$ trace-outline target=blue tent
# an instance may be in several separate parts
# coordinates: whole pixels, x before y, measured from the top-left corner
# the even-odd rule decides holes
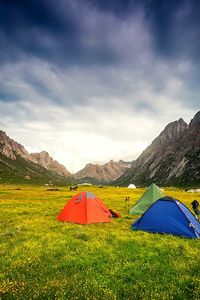
[[[170,197],[164,197],[159,199],[150,206],[143,215],[132,224],[132,229],[136,230],[140,230],[149,232],[160,233],[172,234],[185,237],[192,238],[200,238],[200,224],[196,218],[184,204],[177,200]]]

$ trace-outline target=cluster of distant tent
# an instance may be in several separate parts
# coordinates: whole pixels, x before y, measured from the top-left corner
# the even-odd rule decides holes
[[[134,230],[138,230],[156,233],[163,233],[176,235],[191,238],[200,238],[200,224],[196,217],[190,211],[185,205],[178,200],[170,197],[165,197],[160,189],[154,183],[149,186],[147,190],[138,200],[135,205],[131,208],[130,213],[132,215],[142,215],[130,226]],[[120,214],[108,209],[101,199],[97,197],[91,192],[80,192],[71,198],[67,204],[64,207],[58,217],[59,221],[71,222],[81,224],[85,224],[110,222],[110,218],[114,216],[119,218]],[[198,208],[198,200],[196,203],[197,214],[199,212]]]

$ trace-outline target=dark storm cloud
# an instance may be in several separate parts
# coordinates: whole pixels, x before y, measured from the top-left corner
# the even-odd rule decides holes
[[[200,6],[200,0],[178,0],[174,1],[162,0],[156,0],[154,1],[149,1],[145,3],[145,9],[148,22],[149,25],[152,29],[154,40],[154,46],[159,55],[163,55],[168,59],[185,59],[189,58],[192,60],[197,60],[200,62],[199,58],[200,46],[200,20],[199,16]]]
[[[94,101],[112,105],[112,101],[124,101],[134,109],[141,111],[155,111],[155,107],[146,100],[149,95],[168,93],[168,83],[173,76],[184,84],[182,102],[197,104],[199,68],[186,70],[179,74],[177,63],[188,62],[188,64],[198,66],[200,49],[200,21],[198,17],[200,1],[190,0],[169,1],[165,0],[54,0],[8,0],[0,2],[0,60],[1,96],[0,101],[15,101],[43,97],[61,105],[67,103],[67,105],[81,104],[94,105]],[[19,65],[15,72],[10,73],[15,64]],[[11,87],[7,85],[11,77],[14,82]],[[73,77],[78,80],[75,84],[71,78]],[[169,66],[162,70],[162,64]],[[7,64],[11,69],[5,72]],[[15,75],[20,81],[16,82]],[[76,72],[70,69],[76,68]],[[174,97],[179,95],[175,92]],[[56,73],[53,77],[51,73]]]
[[[109,38],[105,38],[107,25],[102,28],[92,23],[87,25],[87,19],[93,15],[98,18],[98,14],[104,15],[106,23],[109,19],[109,16],[113,16],[121,22],[129,17],[135,17],[139,9],[142,11],[143,18],[147,26],[151,29],[154,43],[155,49],[159,55],[165,55],[167,59],[174,56],[184,55],[191,58],[199,59],[200,43],[200,20],[199,16],[200,6],[200,1],[196,0],[178,0],[174,1],[162,0],[84,0],[75,1],[67,0],[28,0],[9,0],[0,2],[0,48],[1,46],[0,58],[1,64],[8,61],[22,59],[26,56],[34,56],[58,64],[59,66],[73,64],[79,65],[82,64],[114,64],[123,60],[124,53],[116,51],[117,46],[110,45]],[[113,27],[113,34],[117,34]]]
[[[46,1],[9,1],[9,0],[0,5],[0,15],[1,49],[4,49],[4,52],[1,52],[1,60],[8,59],[14,60],[19,59],[24,55],[32,55],[38,57],[48,58],[51,55],[52,47],[47,43],[42,42],[46,35],[52,35],[54,38],[58,35],[62,35],[65,33],[69,35],[73,35],[73,24],[68,24],[70,22],[68,17],[64,25],[62,21],[52,8]]]
[[[77,64],[87,64],[92,62],[99,64],[107,63],[115,59],[115,54],[107,44],[102,44],[97,40],[102,37],[103,32],[99,32],[98,27],[96,32],[90,32],[90,28],[84,28],[84,19],[87,19],[87,13],[90,6],[87,2],[78,0],[74,6],[73,1],[64,1],[60,0],[56,1],[48,0],[13,1],[9,0],[0,4],[0,47],[5,50],[0,52],[0,56],[1,64],[11,60],[19,60],[24,58],[24,56],[34,56],[60,65]],[[88,41],[92,42],[88,47]]]
[[[91,2],[99,8],[97,9],[99,9],[106,12],[110,12],[114,14],[119,17],[123,18],[128,14],[132,13],[135,9],[137,9],[139,5],[144,3],[144,1],[138,0],[109,0],[111,1],[103,0],[94,0],[96,1]]]
[[[154,43],[153,44],[154,48],[158,55],[166,58],[167,59],[189,59],[200,62],[200,55],[199,57],[200,49],[200,19],[199,15],[200,9],[200,0],[175,0],[171,1],[167,0],[113,0],[109,1],[103,0],[96,0],[95,3],[100,10],[112,13],[121,18],[126,18],[128,14],[129,16],[139,9],[143,12],[143,17],[146,23],[146,26],[151,30]]]

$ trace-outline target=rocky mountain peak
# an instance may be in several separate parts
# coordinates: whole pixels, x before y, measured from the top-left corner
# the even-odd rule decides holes
[[[188,124],[181,118],[179,120],[172,122],[168,124],[157,138],[153,141],[152,145],[158,144],[161,145],[166,144],[170,144],[172,140],[176,140],[183,136],[185,132],[186,132],[188,128]]]
[[[35,158],[33,159],[36,159],[37,163],[41,165],[47,169],[48,169],[57,173],[63,176],[69,176],[71,175],[69,171],[61,164],[59,163],[51,157],[47,151],[43,151],[39,153],[32,153],[31,156]]]
[[[161,134],[162,134],[166,136],[166,138],[171,138],[176,137],[176,138],[181,135],[187,130],[188,126],[188,125],[181,117],[179,120],[169,123],[165,128]]]
[[[109,162],[104,165],[109,166],[115,166],[113,165],[118,164],[112,160],[109,161]]]
[[[40,152],[40,155],[47,156],[49,156],[49,153],[48,152],[43,150],[43,151]]]
[[[22,145],[16,142],[9,137],[7,135],[4,131],[0,131],[0,153],[9,158],[13,160],[17,160],[17,156],[19,156],[24,159],[29,160],[33,162],[36,162],[34,158],[30,155]]]
[[[19,158],[27,160],[25,161],[33,162],[47,169],[55,172],[60,175],[65,176],[69,176],[71,175],[66,169],[64,166],[53,160],[53,158],[49,156],[48,152],[44,151],[40,152],[42,153],[37,153],[29,154],[23,146],[12,139],[8,136],[7,135],[4,131],[0,130],[0,154],[12,160],[16,160]]]
[[[200,125],[200,111],[196,113],[194,117],[190,122],[189,126],[191,127],[192,126]]]
[[[1,130],[0,131],[0,138],[2,141],[4,137],[5,138],[7,136],[5,132]]]
[[[46,168],[47,168],[48,163],[53,161],[53,159],[49,156],[48,152],[44,151],[37,153],[31,153],[32,156],[36,158],[35,159],[38,161],[36,162],[40,164]]]
[[[127,162],[123,160],[119,160],[118,163],[119,164],[122,166],[126,166],[128,169],[134,161],[131,161]]]

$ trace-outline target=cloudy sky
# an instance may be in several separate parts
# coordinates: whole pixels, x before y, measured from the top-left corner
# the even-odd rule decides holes
[[[77,171],[89,162],[104,163],[112,159],[134,160],[141,152],[163,129],[167,124],[182,117],[188,122],[200,108],[200,0],[194,0],[59,0],[0,0],[0,129],[5,131],[11,137],[24,145],[29,152],[46,151],[73,172]]]

